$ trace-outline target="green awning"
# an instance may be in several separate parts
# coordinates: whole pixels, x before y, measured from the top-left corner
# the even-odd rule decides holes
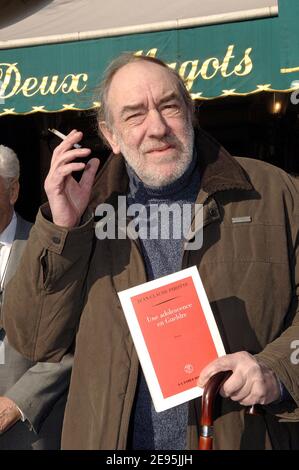
[[[176,68],[185,80],[194,99],[208,99],[236,95],[245,95],[266,91],[289,91],[297,86],[293,83],[299,79],[299,37],[298,32],[299,4],[298,0],[284,0],[279,2],[279,17],[216,25],[113,37],[63,43],[0,50],[0,115],[23,114],[38,112],[54,112],[72,109],[85,110],[98,106],[96,95],[96,87],[106,67],[113,58],[125,51],[132,51],[140,54],[153,55],[166,61],[171,67]]]

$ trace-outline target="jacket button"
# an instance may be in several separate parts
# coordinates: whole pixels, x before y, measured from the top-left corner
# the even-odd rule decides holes
[[[216,217],[217,215],[217,210],[214,208],[210,208],[209,211],[209,215],[212,217]]]
[[[58,237],[54,236],[53,238],[52,236],[52,242],[55,244],[59,244],[61,241],[62,240]]]

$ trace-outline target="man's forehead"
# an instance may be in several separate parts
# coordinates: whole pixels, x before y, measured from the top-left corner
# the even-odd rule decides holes
[[[157,100],[175,96],[179,98],[178,84],[171,72],[167,68],[154,63],[144,61],[140,61],[127,64],[117,71],[111,82],[108,97],[108,101],[112,97],[116,98],[117,104],[123,103],[135,105],[140,101],[141,103],[146,93],[153,94]]]
[[[154,62],[149,61],[140,59],[137,60],[124,65],[115,73],[114,78],[120,75],[122,79],[127,75],[134,76],[135,74],[144,73],[150,74],[153,76],[167,75],[166,76],[170,77],[171,75],[170,69],[166,66],[163,66]]]
[[[124,97],[122,101],[119,104],[121,109],[124,110],[138,108],[150,104],[147,99],[147,96],[138,95],[134,96],[134,94],[130,97]],[[153,97],[155,105],[161,105],[167,103],[171,101],[180,101],[179,93],[175,91],[168,90],[163,93],[159,94]]]

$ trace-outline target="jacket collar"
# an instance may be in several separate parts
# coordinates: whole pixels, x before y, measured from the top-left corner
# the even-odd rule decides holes
[[[241,190],[252,190],[253,186],[248,179],[243,169],[235,159],[215,140],[208,134],[201,129],[198,129],[195,134],[195,143],[199,157],[198,163],[200,168],[202,190],[210,196],[219,191],[236,189]]]
[[[201,177],[201,192],[205,193],[205,198],[211,196],[215,193],[226,190],[252,190],[253,188],[244,171],[237,161],[216,141],[200,128],[195,130],[195,146],[196,146]],[[94,208],[101,202],[106,202],[115,205],[117,202],[117,196],[126,194],[128,190],[129,181],[123,156],[111,154],[96,177],[91,196],[91,207]]]

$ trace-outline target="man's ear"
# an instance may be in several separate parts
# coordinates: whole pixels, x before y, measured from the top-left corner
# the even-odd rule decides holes
[[[118,154],[121,153],[120,147],[118,143],[118,139],[117,139],[115,134],[110,128],[107,124],[106,121],[102,121],[99,123],[99,127],[102,133],[105,137],[111,147],[114,154]]]
[[[10,183],[9,190],[9,196],[10,204],[13,206],[16,202],[18,198],[20,186],[19,185],[19,181],[15,179]]]

